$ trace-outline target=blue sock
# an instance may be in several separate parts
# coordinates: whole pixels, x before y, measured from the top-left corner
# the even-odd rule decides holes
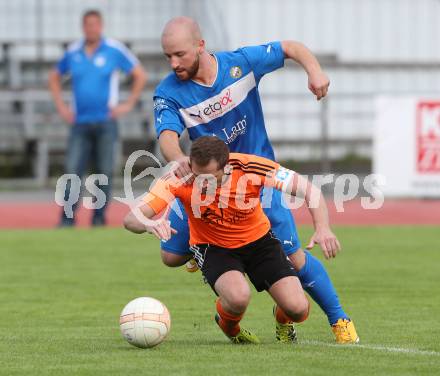
[[[341,307],[337,293],[324,267],[320,261],[307,251],[304,251],[306,256],[305,266],[298,272],[298,276],[304,289],[322,309],[328,317],[328,320],[331,326],[336,323],[338,319],[343,318],[349,319],[348,317]]]

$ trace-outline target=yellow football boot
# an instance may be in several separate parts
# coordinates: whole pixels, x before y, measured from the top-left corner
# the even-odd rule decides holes
[[[246,329],[242,328],[241,327],[239,333],[235,336],[230,336],[225,333],[224,334],[229,338],[232,343],[237,344],[260,344],[260,341],[258,337],[254,334]],[[219,324],[220,318],[220,317],[217,313],[215,316],[215,320],[216,322],[219,326],[221,328]]]
[[[293,321],[290,323],[283,324],[276,322],[276,338],[278,342],[283,343],[297,343],[297,336]]]
[[[187,272],[193,273],[198,271],[199,269],[199,268],[195,259],[193,258],[192,258],[186,262],[185,267]]]
[[[281,343],[294,343],[292,344],[298,343],[296,330],[293,322],[291,322],[283,324],[276,321],[276,319],[275,318],[276,325],[276,340]],[[273,308],[273,313],[274,317],[276,316],[275,314],[277,306],[278,305],[274,305]]]
[[[354,324],[351,320],[347,319],[339,319],[336,323],[332,325],[332,330],[335,336],[336,342],[339,344],[353,344],[359,342],[359,338],[355,329]]]

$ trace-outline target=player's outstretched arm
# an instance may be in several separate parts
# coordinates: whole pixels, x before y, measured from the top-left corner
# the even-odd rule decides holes
[[[323,252],[326,259],[336,257],[337,252],[341,250],[341,247],[339,241],[330,228],[327,205],[320,189],[315,186],[307,179],[299,174],[295,174],[290,184],[290,189],[287,190],[294,196],[304,197],[309,211],[312,217],[315,230],[306,249],[311,249],[315,244],[319,244]]]
[[[282,47],[285,57],[293,60],[302,66],[308,75],[308,89],[315,95],[317,100],[319,100],[327,95],[328,89],[330,82],[326,74],[322,70],[320,65],[317,59],[309,49],[301,43],[299,42],[287,40],[281,42]]]
[[[169,240],[173,234],[175,234],[177,231],[170,227],[170,223],[167,219],[163,218],[156,220],[151,220],[156,214],[152,208],[148,204],[144,203],[139,207],[138,217],[131,210],[126,216],[124,220],[124,227],[128,230],[134,233],[141,234],[147,232],[155,235],[158,239],[163,240]]]

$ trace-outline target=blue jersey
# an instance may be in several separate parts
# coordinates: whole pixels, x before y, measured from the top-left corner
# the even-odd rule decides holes
[[[222,139],[229,147],[232,152],[253,154],[274,160],[274,152],[267,135],[258,88],[259,82],[264,75],[277,69],[284,65],[284,54],[280,42],[274,42],[263,45],[241,48],[232,52],[220,52],[213,55],[217,61],[217,76],[212,86],[206,86],[191,80],[180,81],[173,71],[157,87],[154,97],[155,125],[158,137],[163,130],[171,130],[176,132],[180,135],[186,127],[192,140],[205,135],[213,135]]]
[[[89,56],[85,53],[83,40],[71,44],[57,65],[58,72],[62,75],[70,73],[72,78],[73,97],[74,101],[75,122],[79,124],[101,122],[109,120],[110,108],[116,105],[118,101],[118,71],[121,70],[128,74],[138,64],[138,60],[124,45],[117,41],[103,37],[99,46],[93,54]]]

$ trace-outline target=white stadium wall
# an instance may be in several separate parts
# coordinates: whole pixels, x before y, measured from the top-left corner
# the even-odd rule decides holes
[[[230,48],[272,40],[288,38],[302,41],[319,53],[337,55],[341,61],[440,61],[440,49],[431,47],[440,44],[440,2],[436,0],[261,0],[224,0],[220,3],[209,0],[77,0],[19,0],[9,1],[1,0],[0,5],[0,40],[33,40],[38,37],[45,39],[74,39],[81,35],[79,18],[84,10],[94,6],[101,9],[105,17],[108,33],[120,39],[158,39],[161,27],[168,18],[180,14],[195,14],[203,26],[206,35],[211,36],[214,27],[221,21],[222,32],[221,41],[216,39],[211,47],[216,48],[223,42],[227,42],[226,47]],[[217,20],[207,24],[206,20]]]
[[[440,49],[431,47],[440,44],[440,2],[436,0],[275,0],[268,1],[261,0],[223,0],[221,9],[225,23],[225,31],[228,35],[230,47],[236,47],[246,43],[253,44],[263,41],[289,38],[302,41],[315,50],[321,53],[336,54],[341,60],[358,61],[413,61],[440,60]]]

